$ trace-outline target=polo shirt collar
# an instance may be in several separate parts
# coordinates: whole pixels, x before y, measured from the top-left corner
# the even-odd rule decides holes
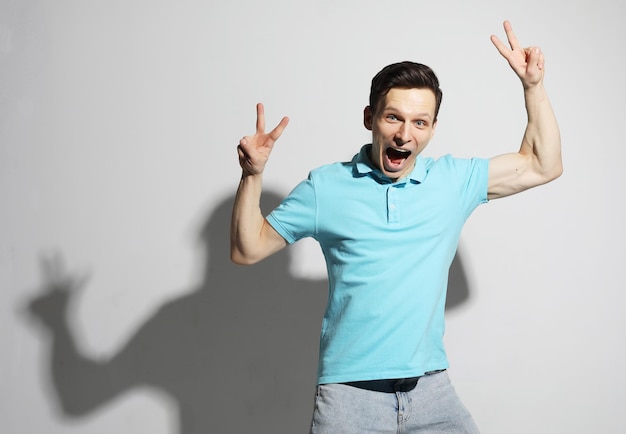
[[[353,158],[355,175],[360,176],[364,176],[369,175],[381,183],[393,183],[393,181],[379,170],[373,166],[369,158],[368,154],[372,146],[370,143],[362,147],[357,155]],[[423,182],[426,174],[426,165],[424,159],[419,155],[418,155],[413,169],[409,175],[401,180],[397,181],[398,184],[403,184],[409,182],[417,184]]]

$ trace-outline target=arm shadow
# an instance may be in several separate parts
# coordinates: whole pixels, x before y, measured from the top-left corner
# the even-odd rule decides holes
[[[466,271],[464,265],[462,255],[458,249],[457,250],[449,271],[448,289],[446,301],[446,311],[448,311],[458,307],[468,301],[470,296],[470,289]]]
[[[132,335],[121,350],[106,360],[92,360],[80,352],[74,340],[69,319],[76,280],[74,276],[59,278],[44,272],[44,292],[29,302],[29,318],[37,318],[49,347],[48,377],[58,411],[64,417],[81,417],[138,387],[156,388],[171,397],[179,409],[179,434],[256,432],[269,434],[307,432],[314,398],[320,324],[327,293],[327,281],[299,279],[290,274],[289,248],[256,265],[243,267],[231,263],[229,256],[229,225],[234,196],[222,201],[211,214],[201,232],[201,238],[207,249],[207,259],[204,276],[193,292],[167,302]],[[280,197],[266,192],[262,198],[262,206],[268,210],[278,204]]]

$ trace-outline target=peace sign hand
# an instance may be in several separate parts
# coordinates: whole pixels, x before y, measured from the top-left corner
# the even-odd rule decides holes
[[[283,117],[279,124],[269,133],[265,133],[265,120],[263,104],[258,103],[256,107],[257,111],[256,131],[254,135],[246,136],[241,139],[237,148],[239,157],[239,163],[242,168],[244,176],[261,174],[264,169],[274,145],[288,124],[289,120],[287,117]]]
[[[534,47],[522,48],[513,32],[512,27],[509,21],[504,21],[504,27],[510,48],[505,45],[497,36],[492,35],[491,40],[500,53],[508,62],[511,67],[521,80],[525,89],[533,87],[543,81],[544,73],[544,57],[540,47]]]

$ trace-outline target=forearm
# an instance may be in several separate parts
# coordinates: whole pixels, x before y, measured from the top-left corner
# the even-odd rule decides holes
[[[264,219],[261,212],[260,205],[260,200],[262,189],[262,174],[242,176],[239,185],[236,196],[232,214],[231,227],[231,260],[237,263],[245,263],[247,257],[253,253],[252,251],[257,239],[259,238]]]
[[[534,172],[543,179],[543,182],[548,182],[560,176],[562,172],[561,143],[559,128],[554,112],[542,82],[534,86],[524,89],[525,102],[528,120],[520,151],[521,154],[532,159]]]
[[[260,204],[262,189],[262,173],[254,175],[246,175],[242,176],[238,189],[233,210],[231,224],[231,261],[240,264],[252,264],[261,260],[282,248],[286,243],[269,225],[262,214]]]
[[[110,365],[104,362],[88,358],[78,352],[74,340],[70,335],[68,330],[64,329],[56,332],[52,342],[51,365],[51,375],[55,391],[58,396],[60,405],[65,413],[72,416],[83,416],[110,402],[120,391],[116,384],[115,376],[111,375]]]

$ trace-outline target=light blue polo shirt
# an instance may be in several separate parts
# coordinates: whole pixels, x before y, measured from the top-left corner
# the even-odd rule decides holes
[[[326,260],[329,279],[329,299],[322,323],[318,375],[318,384],[411,377],[449,367],[443,344],[445,301],[449,268],[454,257],[463,224],[477,206],[487,201],[488,159],[461,159],[445,156],[438,159],[418,157],[412,174],[396,183],[372,167],[366,152],[372,145],[366,145],[350,162],[330,164],[312,171],[266,219],[289,244],[308,236],[319,242]]]

